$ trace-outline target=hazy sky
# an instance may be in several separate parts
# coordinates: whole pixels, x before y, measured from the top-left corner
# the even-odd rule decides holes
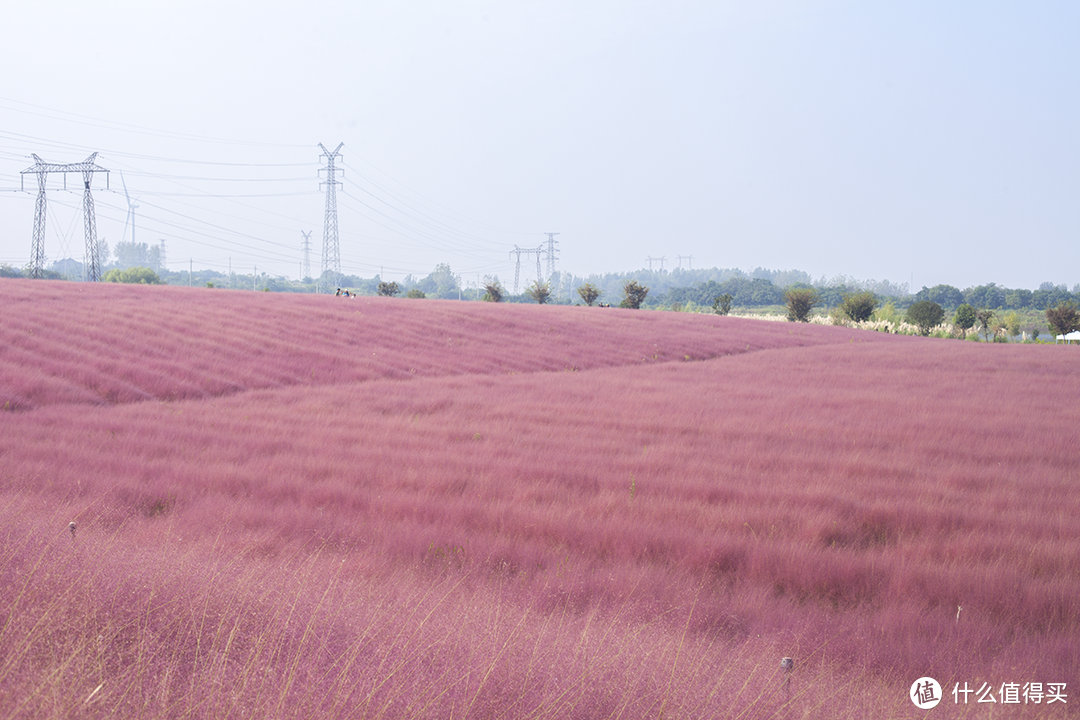
[[[135,240],[166,245],[170,268],[205,267],[299,275],[303,232],[311,232],[313,273],[320,269],[325,201],[318,144],[344,145],[338,202],[342,267],[346,273],[397,279],[447,263],[468,282],[488,273],[513,282],[513,246],[536,247],[558,231],[559,269],[579,275],[644,268],[648,257],[667,257],[666,267],[763,267],[925,284],[1035,286],[1080,281],[1080,2],[851,2],[843,0],[692,2],[485,1],[349,2],[55,0],[7,3],[1,12],[5,67],[0,85],[0,261],[22,267],[30,258],[36,187],[34,175],[18,190],[32,152],[53,163],[79,162],[93,151],[112,175],[93,179],[99,236],[111,244],[133,237],[120,173],[135,204]],[[48,259],[83,256],[80,177],[49,176]],[[535,260],[523,264],[523,281],[535,275]]]

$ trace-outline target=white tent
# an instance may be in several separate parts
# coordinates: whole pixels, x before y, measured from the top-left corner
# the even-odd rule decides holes
[[[1067,345],[1071,342],[1080,342],[1080,331],[1074,331],[1067,334],[1061,335],[1057,335],[1056,338],[1057,341],[1064,341]]]

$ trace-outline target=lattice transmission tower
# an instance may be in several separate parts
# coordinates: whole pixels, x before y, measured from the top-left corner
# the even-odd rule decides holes
[[[547,251],[547,279],[550,282],[554,275],[555,269],[556,255],[558,251],[556,247],[557,242],[553,237],[561,233],[544,233],[548,236]]]
[[[36,154],[32,154],[35,165],[21,172],[23,181],[28,174],[36,174],[38,183],[38,193],[36,201],[30,267],[31,278],[41,278],[44,273],[44,243],[47,205],[46,196],[46,181],[49,172],[63,174],[65,190],[67,173],[82,173],[84,185],[83,204],[85,239],[84,268],[84,276],[86,280],[93,282],[100,280],[100,272],[99,249],[97,240],[95,207],[90,188],[94,172],[105,172],[108,189],[108,170],[95,164],[94,160],[98,153],[94,152],[84,162],[65,164],[47,163]]]
[[[544,251],[543,244],[535,248],[528,248],[524,249],[515,245],[515,249],[510,251],[511,255],[517,254],[514,287],[514,294],[518,295],[521,265],[521,254],[529,255],[536,254],[536,277],[538,283],[542,281],[541,268],[541,256]]]
[[[311,231],[307,232],[301,231],[302,235],[304,239],[302,243],[303,251],[303,260],[301,281],[307,277],[311,277],[310,258],[310,237],[312,233]]]
[[[326,172],[326,198],[324,224],[322,267],[318,288],[320,292],[327,292],[330,288],[325,284],[329,279],[334,286],[341,285],[341,268],[336,195],[337,184],[335,159],[341,157],[339,152],[343,145],[342,141],[332,153],[321,143],[319,144],[328,166],[319,170]]]

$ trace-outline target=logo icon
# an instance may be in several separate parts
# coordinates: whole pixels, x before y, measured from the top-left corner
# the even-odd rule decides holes
[[[921,677],[912,684],[909,696],[915,706],[921,709],[929,709],[938,705],[942,698],[941,687],[939,683],[934,679],[930,677]]]

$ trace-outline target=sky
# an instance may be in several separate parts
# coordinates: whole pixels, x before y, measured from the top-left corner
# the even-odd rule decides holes
[[[537,249],[558,232],[557,270],[578,275],[639,270],[664,257],[664,268],[765,268],[925,285],[1035,287],[1047,281],[1072,287],[1080,281],[1080,8],[1077,2],[768,0],[707,2],[422,0],[413,2],[234,0],[56,0],[6,4],[2,12],[4,69],[0,85],[0,262],[22,267],[30,261],[37,183],[31,152],[50,163],[79,163],[95,152],[103,172],[91,180],[99,239],[165,244],[169,269],[207,268],[298,277],[304,268],[304,232],[309,234],[312,273],[321,270],[326,214],[326,150],[335,151],[337,216],[342,272],[390,280],[426,275],[445,262],[469,285],[490,274],[512,283],[516,248]],[[46,256],[82,260],[84,248],[81,177],[47,176]],[[535,256],[522,255],[522,282],[536,275]]]

